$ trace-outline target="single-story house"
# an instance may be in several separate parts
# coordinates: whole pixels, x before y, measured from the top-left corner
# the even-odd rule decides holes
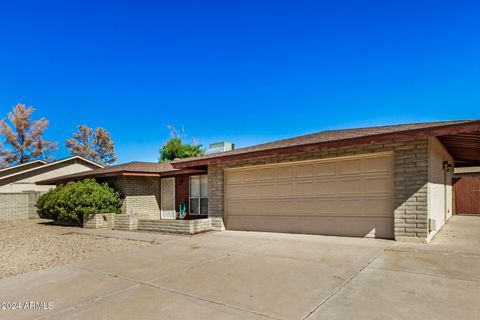
[[[67,158],[48,163],[42,160],[35,160],[30,162],[9,167],[0,170],[0,193],[24,192],[29,191],[37,191],[44,192],[55,186],[55,184],[47,185],[37,185],[36,182],[47,179],[54,178],[70,174],[88,171],[94,169],[103,168],[103,166],[79,156],[73,156]]]
[[[182,206],[185,206],[187,219],[193,219],[204,218],[208,216],[208,205],[206,200],[208,196],[207,173],[206,169],[174,169],[170,163],[134,162],[127,163],[64,176],[46,180],[39,182],[40,185],[47,184],[63,184],[67,182],[93,178],[100,182],[106,182],[122,193],[124,197],[122,213],[147,218],[175,219]]]
[[[56,184],[50,184],[38,185],[35,183],[42,180],[55,178],[69,174],[83,172],[98,168],[102,168],[102,166],[93,162],[78,156],[74,156],[49,163],[42,160],[35,160],[30,162],[9,167],[0,170],[0,221],[15,220],[33,218],[38,218],[35,206],[37,198],[43,193],[56,186]]]
[[[139,215],[155,215],[161,218],[175,218],[173,210],[178,211],[181,203],[187,203],[190,218],[209,216],[223,219],[226,229],[237,230],[298,233],[386,238],[402,240],[429,241],[452,215],[452,179],[454,166],[480,165],[480,120],[467,120],[408,124],[354,129],[331,130],[220,153],[178,160],[165,164],[135,162],[49,180],[40,183],[58,183],[90,177],[110,182],[125,195],[124,213]]]
[[[454,189],[454,206],[456,214],[473,214],[480,215],[480,166],[475,166],[471,167],[463,167],[455,168],[453,181]]]

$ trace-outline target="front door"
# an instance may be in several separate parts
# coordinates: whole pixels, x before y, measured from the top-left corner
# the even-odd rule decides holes
[[[173,177],[171,178],[162,178],[161,181],[161,219],[176,219],[175,202],[175,178]]]

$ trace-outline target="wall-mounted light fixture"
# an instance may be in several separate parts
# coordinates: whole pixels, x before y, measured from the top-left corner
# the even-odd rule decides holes
[[[450,163],[447,161],[443,161],[443,170],[447,171],[445,172],[450,172],[452,170],[453,166],[454,165]]]

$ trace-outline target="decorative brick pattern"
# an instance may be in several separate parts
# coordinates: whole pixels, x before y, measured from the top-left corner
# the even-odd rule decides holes
[[[83,228],[96,229],[113,229],[114,225],[114,222],[115,214],[111,213],[106,213],[104,214],[92,214],[84,217],[83,226]]]
[[[329,158],[343,156],[358,155],[375,152],[393,151],[395,164],[394,173],[395,203],[394,219],[395,231],[395,238],[399,240],[406,238],[426,238],[428,234],[427,221],[427,202],[428,158],[428,138],[391,143],[361,145],[353,147],[327,148],[315,152],[239,161],[233,163],[213,165],[208,166],[209,182],[209,217],[224,217],[224,170],[228,168],[286,162]]]
[[[0,221],[20,220],[21,219],[37,218],[38,216],[37,211],[35,206],[37,198],[42,194],[39,192],[32,191],[32,192],[4,193],[0,193]]]

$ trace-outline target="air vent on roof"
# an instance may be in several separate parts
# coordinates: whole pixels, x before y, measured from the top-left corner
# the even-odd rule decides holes
[[[230,142],[220,142],[216,143],[210,144],[209,148],[205,151],[205,155],[209,155],[223,152],[230,151],[235,149],[235,144],[234,144]]]

